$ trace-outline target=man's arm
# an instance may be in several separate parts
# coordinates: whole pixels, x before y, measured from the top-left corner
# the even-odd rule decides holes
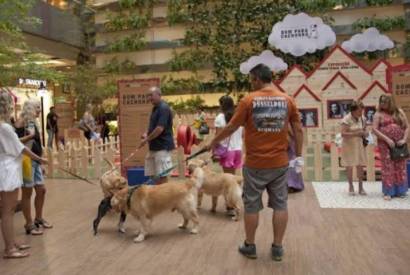
[[[164,127],[162,126],[157,126],[148,136],[141,141],[139,148],[143,147],[145,144],[153,140],[159,136],[164,131]]]
[[[225,127],[218,133],[216,135],[209,145],[205,147],[208,149],[208,150],[213,148],[214,147],[226,138],[227,138],[233,134],[239,127],[240,126],[233,125],[230,123]]]
[[[294,134],[295,141],[295,145],[296,157],[301,157],[302,155],[303,137],[303,131],[300,122],[291,122],[291,126]]]

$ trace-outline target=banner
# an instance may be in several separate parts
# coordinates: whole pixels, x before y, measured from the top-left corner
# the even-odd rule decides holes
[[[125,175],[128,168],[135,167],[143,167],[144,165],[145,154],[147,153],[148,147],[144,147],[129,159],[129,157],[134,153],[141,141],[141,135],[148,130],[149,120],[150,114],[152,109],[152,105],[149,98],[150,93],[148,89],[154,86],[159,86],[160,82],[159,78],[152,78],[150,79],[126,80],[118,81],[119,119],[120,152],[121,158],[121,170],[123,175]]]

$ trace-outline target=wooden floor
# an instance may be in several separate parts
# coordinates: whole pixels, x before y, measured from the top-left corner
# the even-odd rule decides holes
[[[21,260],[0,260],[0,275],[23,274],[38,275],[53,274],[143,274],[174,275],[193,274],[197,275],[282,274],[410,274],[410,211],[388,210],[366,210],[320,209],[310,183],[303,193],[289,195],[290,218],[285,243],[286,254],[283,262],[279,263],[271,261],[269,251],[272,238],[270,216],[272,210],[264,209],[257,236],[258,260],[249,260],[241,256],[237,251],[237,247],[243,240],[243,222],[232,222],[221,213],[213,215],[206,210],[210,204],[210,199],[205,197],[204,208],[200,213],[201,231],[199,235],[193,235],[180,231],[176,227],[180,220],[177,213],[168,213],[158,217],[154,222],[154,235],[141,244],[134,243],[132,234],[135,223],[129,216],[127,233],[123,236],[116,232],[117,216],[111,215],[101,222],[99,236],[92,236],[91,226],[101,194],[100,189],[82,182],[66,180],[56,181],[49,180],[45,217],[54,223],[55,228],[46,232],[44,236],[24,236],[23,231],[23,218],[21,212],[16,214],[16,230],[20,239],[32,244],[31,257]],[[0,239],[0,248],[5,246]],[[223,210],[221,201],[219,211]]]

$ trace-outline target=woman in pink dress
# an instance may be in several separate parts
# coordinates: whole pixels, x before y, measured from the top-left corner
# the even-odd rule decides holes
[[[385,200],[391,200],[392,197],[405,197],[408,190],[408,185],[406,181],[405,160],[392,160],[390,156],[390,149],[398,145],[402,145],[407,142],[409,131],[409,125],[405,114],[402,109],[397,108],[393,98],[389,95],[382,95],[379,99],[379,105],[378,110],[374,116],[373,126],[373,130],[378,139],[378,144],[382,166],[382,189]]]

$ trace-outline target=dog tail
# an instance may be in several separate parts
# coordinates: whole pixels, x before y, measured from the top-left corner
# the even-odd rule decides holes
[[[110,171],[112,170],[116,170],[117,168],[114,163],[113,163],[109,160],[106,158],[103,159],[109,164],[111,168]]]

